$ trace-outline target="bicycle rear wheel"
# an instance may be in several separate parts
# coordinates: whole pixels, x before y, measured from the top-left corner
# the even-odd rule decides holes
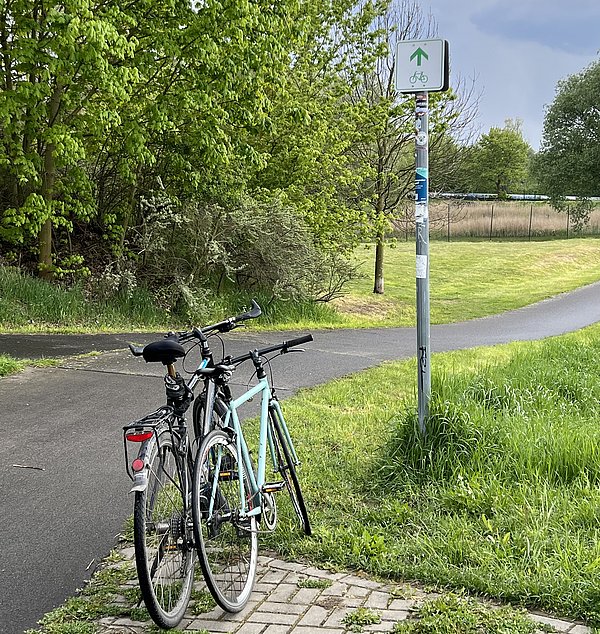
[[[183,617],[189,601],[193,585],[195,551],[190,546],[186,534],[186,523],[180,478],[170,432],[166,430],[159,435],[156,443],[147,460],[148,482],[146,489],[135,493],[134,519],[134,541],[136,565],[141,592],[146,606],[153,620],[159,627],[169,629],[177,626]]]
[[[284,481],[291,499],[292,505],[301,525],[303,532],[308,536],[312,535],[308,514],[295,467],[295,462],[281,423],[279,419],[279,415],[276,410],[272,408],[269,412],[275,456],[277,462],[276,469]]]
[[[215,430],[206,436],[195,463],[193,486],[193,505],[194,528],[199,560],[207,586],[219,606],[229,612],[238,612],[245,606],[251,594],[256,572],[258,553],[257,522],[255,517],[241,518],[241,497],[240,486],[243,481],[245,493],[251,490],[244,466],[238,462],[236,447],[226,432]]]

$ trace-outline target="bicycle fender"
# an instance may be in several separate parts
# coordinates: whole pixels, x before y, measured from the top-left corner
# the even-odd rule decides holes
[[[148,485],[148,479],[147,470],[145,467],[142,471],[135,473],[133,480],[133,486],[128,493],[140,492],[145,491]]]

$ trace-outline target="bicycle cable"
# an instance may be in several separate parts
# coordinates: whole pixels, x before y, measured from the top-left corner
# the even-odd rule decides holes
[[[193,374],[194,370],[189,370],[186,366],[186,362],[185,364],[188,355],[194,348],[199,346],[200,342],[198,341],[188,348],[185,355],[182,360],[182,370],[187,374]]]

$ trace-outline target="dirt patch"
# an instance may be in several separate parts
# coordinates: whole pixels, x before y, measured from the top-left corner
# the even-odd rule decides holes
[[[351,316],[367,317],[376,320],[384,321],[393,313],[397,311],[397,307],[395,303],[383,297],[374,294],[373,297],[365,298],[366,297],[347,296],[336,299],[332,302],[339,312]]]

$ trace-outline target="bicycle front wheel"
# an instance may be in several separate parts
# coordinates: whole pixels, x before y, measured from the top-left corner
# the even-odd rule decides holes
[[[229,612],[238,612],[245,606],[251,594],[256,572],[258,553],[257,522],[255,517],[244,517],[241,501],[251,490],[248,477],[243,464],[239,463],[235,444],[226,432],[215,430],[207,435],[197,456],[194,471],[192,508],[194,520],[194,529],[199,560],[207,586],[219,606]],[[247,510],[252,507],[249,499],[246,504]]]
[[[270,414],[272,435],[276,461],[277,462],[276,469],[282,478],[288,491],[295,512],[300,522],[302,529],[307,536],[310,536],[312,533],[306,507],[299,481],[292,452],[290,448],[277,412],[277,411],[271,408]]]
[[[190,597],[193,585],[195,553],[186,534],[186,522],[180,477],[170,433],[166,431],[159,435],[156,443],[147,460],[148,482],[146,489],[135,493],[134,521],[134,541],[136,565],[141,592],[147,609],[155,623],[162,628],[169,629],[177,626],[184,616]]]

